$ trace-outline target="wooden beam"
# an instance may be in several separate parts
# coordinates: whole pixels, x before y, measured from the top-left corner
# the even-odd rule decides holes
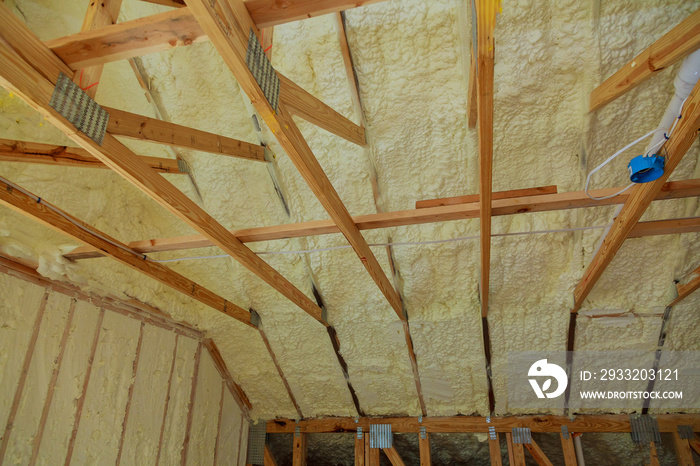
[[[155,4],[177,8],[181,8],[186,6],[184,0],[140,0],[142,1]]]
[[[599,249],[574,290],[574,306],[571,312],[577,312],[597,281],[611,262],[629,234],[668,179],[687,151],[697,138],[700,127],[700,85],[696,85],[684,106],[682,116],[676,128],[665,145],[667,153],[663,175],[655,181],[643,184],[638,184],[633,187],[629,198],[618,215]]]
[[[255,327],[251,322],[251,317],[250,313],[172,270],[156,262],[144,260],[142,256],[128,251],[128,247],[102,232],[48,203],[43,199],[38,202],[39,197],[4,181],[0,177],[0,203],[19,213],[23,214],[56,231],[64,234],[84,244],[88,244],[100,250],[119,262],[141,272],[153,279],[236,319],[250,326]]]
[[[576,415],[573,420],[565,416],[535,415],[531,416],[490,417],[490,424],[486,417],[474,416],[432,417],[423,417],[422,424],[417,417],[380,417],[374,418],[362,417],[358,418],[352,417],[335,417],[303,420],[279,419],[267,421],[267,433],[293,433],[296,426],[300,427],[301,432],[312,433],[339,433],[356,432],[359,426],[368,432],[370,423],[391,424],[393,433],[419,433],[421,426],[425,426],[428,433],[487,433],[490,426],[495,427],[496,432],[510,433],[514,427],[529,427],[532,432],[547,433],[561,433],[561,425],[567,425],[570,432],[589,433],[631,433],[630,418],[626,415]],[[656,416],[660,432],[675,432],[678,425],[691,425],[694,431],[700,432],[700,414],[668,414]]]
[[[280,99],[280,105],[285,105],[291,114],[298,116],[315,125],[360,146],[366,146],[365,129],[361,126],[355,124],[309,93],[289,79],[278,73],[281,82]]]
[[[489,446],[490,462],[491,466],[502,466],[501,450],[500,445],[500,434],[496,433],[494,438],[489,437]]]
[[[476,128],[478,115],[477,100],[476,73],[476,63],[474,57],[473,47],[470,47],[470,65],[468,81],[467,108],[468,128]]]
[[[277,466],[277,463],[268,445],[265,446],[264,455],[264,466]]]
[[[688,439],[682,439],[677,431],[672,432],[675,450],[678,463],[679,466],[693,466],[695,465],[690,445]]]
[[[363,122],[364,118],[357,80],[347,38],[344,14],[340,12],[335,13],[338,40],[345,69],[355,116],[358,122]]]
[[[302,433],[297,436],[296,433],[294,437],[293,450],[293,466],[306,466],[307,462],[307,434]]]
[[[416,388],[416,392],[418,397],[422,415],[427,417],[427,410],[423,395],[422,385],[420,379],[418,365],[416,356],[410,332],[408,320],[402,320],[405,340],[413,375]]]
[[[548,194],[554,194],[558,193],[556,185],[539,187],[495,192],[492,193],[492,200],[507,199],[530,196],[534,196]],[[416,201],[415,205],[416,209],[470,203],[479,202],[479,194],[473,194],[462,196]]]
[[[247,415],[249,414],[249,410],[252,410],[252,405],[242,388],[233,379],[218,348],[213,339],[207,338],[202,342],[210,355],[217,369],[239,407],[241,411]]]
[[[397,451],[393,445],[392,447],[382,449],[393,466],[405,466],[405,464]]]
[[[364,451],[365,442],[364,438],[360,438],[357,433],[354,436],[355,441],[354,456],[354,466],[365,466],[365,449]],[[363,437],[370,434],[367,432],[363,432]]]
[[[656,446],[654,441],[650,442],[650,466],[659,466],[659,461]]]
[[[700,266],[690,273],[696,276],[696,278],[683,285],[677,284],[676,285],[677,292],[678,296],[667,306],[671,307],[676,305],[695,291],[700,289]]]
[[[121,6],[123,0],[101,0],[102,1],[89,0],[87,10],[80,32],[85,32],[98,29],[115,24],[117,20]],[[103,68],[101,64],[96,66],[85,68],[76,73],[75,81],[91,98],[95,97]]]
[[[420,462],[420,466],[431,466],[432,464],[430,445],[430,437],[427,431],[424,438],[422,434],[419,434],[419,448]]]
[[[479,214],[479,206],[475,203],[460,205],[448,206],[356,216],[352,218],[360,230],[368,230],[398,226],[404,226],[476,218]],[[523,213],[562,210],[611,204],[606,201],[593,201],[582,192],[575,192],[499,201],[494,201],[494,216],[509,215]],[[230,231],[243,243],[255,242],[339,233],[339,229],[332,220],[325,220]],[[213,243],[202,235],[190,235],[178,237],[141,240],[128,243],[129,247],[140,253],[162,252],[206,247],[210,247]],[[697,219],[640,222],[631,232],[631,236],[648,236],[652,234],[661,234],[684,233],[700,230]],[[700,180],[667,183],[655,200],[694,197],[700,195]],[[101,252],[89,247],[80,247],[65,255],[67,259],[73,260],[102,257]],[[623,204],[627,197],[616,198],[614,203]],[[543,202],[538,202],[539,197],[546,198]]]
[[[105,107],[110,116],[108,124],[107,131],[113,135],[162,144],[175,146],[262,162],[265,162],[264,147],[262,146],[206,132],[164,121],[135,114],[111,108]]]
[[[365,437],[365,466],[380,466],[380,449],[376,448],[370,448],[370,437],[369,432]]]
[[[272,27],[261,29],[261,44],[263,48],[265,54],[270,62],[272,62],[272,52],[274,33],[274,28]]]
[[[565,466],[577,466],[577,461],[575,449],[572,437],[573,433],[569,432],[568,438],[564,438],[562,433],[559,434],[562,446],[563,453]]]
[[[475,5],[477,32],[476,57],[476,79],[478,116],[477,122],[479,157],[480,232],[480,289],[481,311],[482,317],[486,317],[488,313],[491,235],[493,139],[493,94],[494,72],[494,33],[497,2],[490,0],[473,0]]]
[[[16,94],[60,129],[71,139],[118,173],[179,218],[210,239],[218,246],[263,280],[324,325],[321,309],[307,296],[245,246],[193,201],[152,170],[132,152],[109,133],[105,135],[103,143],[99,145],[80,132],[69,122],[48,105],[58,76],[58,70],[68,68],[46,48],[6,6],[0,3],[0,35],[5,40],[0,42],[0,84]],[[45,76],[52,76],[49,81]],[[31,64],[25,60],[32,60]]]
[[[252,20],[258,28],[264,28],[346,10],[383,1],[384,0],[298,0],[290,1],[268,0],[246,0],[244,4]]]
[[[619,97],[659,72],[679,61],[700,47],[700,10],[697,10],[619,70],[592,91],[590,95],[590,111],[595,111]]]
[[[548,458],[545,454],[532,438],[531,443],[524,445],[532,456],[534,460],[538,463],[539,466],[553,466],[552,462]]]
[[[369,246],[352,219],[348,211],[291,117],[285,100],[289,86],[283,83],[280,98],[279,108],[275,111],[270,105],[248,68],[245,62],[249,30],[258,35],[256,27],[242,3],[234,0],[221,0],[212,3],[206,0],[187,0],[188,6],[220,53],[239,83],[244,92],[248,95],[256,109],[320,202],[344,235],[353,248],[368,272],[400,319],[406,319],[400,297],[385,274]]]
[[[506,438],[507,449],[509,461],[509,466],[515,464],[514,452],[513,449],[512,434],[509,432],[505,434]]]
[[[0,161],[8,162],[35,163],[62,166],[67,166],[109,169],[109,167],[93,156],[87,151],[81,148],[44,144],[14,140],[0,139]],[[161,173],[186,174],[186,172],[180,170],[176,160],[167,158],[139,156],[149,167]]]

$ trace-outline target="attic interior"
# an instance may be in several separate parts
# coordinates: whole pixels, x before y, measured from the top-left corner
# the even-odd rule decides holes
[[[531,1],[449,0],[3,0],[0,13],[0,464],[144,464],[385,465],[700,464],[700,397],[692,392],[678,408],[648,399],[613,408],[569,405],[574,388],[549,407],[533,408],[511,401],[509,357],[527,351],[563,354],[570,385],[577,354],[634,351],[650,355],[647,366],[657,369],[665,354],[700,352],[700,152],[696,141],[700,123],[700,1],[664,0]]]

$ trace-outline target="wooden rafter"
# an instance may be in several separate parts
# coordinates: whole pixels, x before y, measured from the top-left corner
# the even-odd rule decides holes
[[[682,116],[676,128],[665,145],[667,153],[663,175],[655,181],[643,184],[638,184],[633,187],[630,196],[623,206],[603,242],[574,291],[574,306],[571,312],[577,312],[597,281],[603,273],[650,204],[655,198],[685,154],[697,137],[700,126],[700,85],[696,85],[684,106]]]
[[[553,466],[552,462],[548,458],[536,442],[532,439],[530,443],[523,444],[524,445],[533,458],[538,464],[540,466]]]
[[[108,0],[94,1],[88,1],[87,11],[81,28],[81,32],[85,32],[102,28],[116,23],[123,0]],[[96,66],[85,68],[76,73],[75,80],[85,91],[91,98],[95,97],[101,76],[103,67],[101,64]]]
[[[329,325],[323,320],[321,309],[308,297],[263,260],[258,257],[201,208],[152,169],[108,132],[100,146],[82,133],[77,131],[73,125],[48,105],[60,70],[72,78],[73,72],[62,62],[12,14],[6,6],[0,4],[0,35],[4,40],[0,42],[0,84],[16,94],[60,129],[72,140],[95,156],[179,218],[210,239],[215,244],[263,280],[324,325]]]
[[[476,56],[476,102],[478,110],[477,124],[479,157],[480,232],[480,285],[481,309],[482,317],[486,317],[488,312],[490,263],[491,233],[493,141],[493,92],[494,70],[494,32],[497,4],[496,0],[473,0],[475,8],[477,33]]]
[[[79,148],[12,140],[0,139],[0,161],[9,162],[34,163],[61,166],[86,167],[106,169],[110,168],[94,157],[86,150]],[[174,174],[186,174],[185,170],[181,172],[176,160],[172,159],[156,157],[139,156],[147,165],[158,172]]]
[[[393,446],[389,448],[384,448],[383,450],[389,460],[393,466],[406,466],[402,459],[400,455],[394,446]]]
[[[250,313],[194,282],[161,264],[155,262],[144,260],[142,256],[128,251],[128,247],[110,237],[104,233],[51,205],[44,200],[37,202],[37,196],[28,194],[0,180],[0,204],[4,205],[84,244],[88,244],[99,249],[119,262],[143,273],[151,278],[248,325],[253,326]]]
[[[475,128],[476,126],[478,115],[477,101],[476,74],[476,65],[474,57],[473,48],[470,47],[470,66],[468,79],[467,102],[467,120],[469,128]]]
[[[298,425],[301,432],[312,433],[338,433],[357,432],[357,428],[361,426],[366,433],[370,424],[391,424],[393,433],[419,433],[421,425],[425,427],[428,433],[488,433],[491,426],[499,433],[510,433],[514,427],[529,427],[532,432],[547,433],[561,433],[561,426],[567,426],[570,432],[585,433],[631,433],[631,427],[628,415],[577,415],[572,419],[566,416],[540,415],[528,416],[490,417],[490,423],[484,416],[423,417],[421,422],[418,417],[385,417],[371,418],[337,417],[314,419],[305,419],[297,421],[290,419],[276,419],[267,422],[267,433],[293,433]],[[667,414],[657,416],[659,432],[677,432],[677,425],[690,425],[695,432],[700,432],[700,414]]]
[[[492,193],[492,200],[509,199],[519,197],[534,196],[548,194],[554,194],[558,193],[556,185],[547,186],[495,192]],[[479,202],[479,194],[469,195],[416,201],[415,208],[424,208]]]
[[[252,410],[252,405],[242,388],[233,379],[218,348],[213,339],[208,338],[203,341],[204,346],[209,353],[222,379],[229,390],[240,409],[245,415],[249,416],[249,410]]]
[[[224,59],[243,90],[250,98],[256,109],[320,202],[354,249],[363,264],[400,319],[405,320],[404,312],[400,297],[385,274],[376,258],[332,185],[294,122],[282,95],[277,111],[273,110],[248,68],[245,61],[248,39],[248,30],[258,34],[256,26],[242,2],[233,0],[220,0],[216,2],[201,0],[186,0],[189,8]]]
[[[700,266],[691,272],[691,274],[696,276],[695,278],[687,283],[682,285],[676,283],[676,288],[678,296],[670,303],[667,305],[670,307],[675,306],[681,302],[681,301],[700,288]]]
[[[352,218],[360,230],[368,230],[398,226],[404,226],[476,218],[479,214],[478,204],[474,203],[466,205],[450,206],[365,215]],[[241,242],[245,243],[340,233],[338,227],[330,220],[286,224],[231,231]],[[511,215],[526,212],[539,212],[608,205],[596,203],[582,193],[563,193],[551,196],[540,196],[549,198],[544,202],[537,202],[536,198],[523,198],[500,201],[495,201],[494,215]],[[141,253],[159,252],[199,248],[212,246],[212,242],[202,235],[190,235],[178,237],[140,240],[128,243],[131,248]],[[700,218],[690,218],[640,222],[632,230],[629,237],[637,237],[700,231]],[[692,197],[700,195],[700,180],[667,183],[668,189],[659,193],[656,200]],[[80,247],[64,256],[69,259],[74,260],[101,257],[101,253],[92,248]],[[623,204],[627,197],[615,199],[615,204]]]
[[[617,98],[653,76],[655,74],[669,67],[694,51],[700,48],[700,10],[697,10],[670,31],[655,42],[648,48],[607,79],[590,93],[590,111],[595,111]]]
[[[110,116],[107,129],[110,134],[150,142],[181,147],[262,162],[265,162],[264,147],[254,144],[226,137],[157,119],[151,118],[112,108],[104,107]]]

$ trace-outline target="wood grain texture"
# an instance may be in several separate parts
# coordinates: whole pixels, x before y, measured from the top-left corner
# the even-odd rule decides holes
[[[400,455],[394,446],[382,449],[393,466],[406,466]]]
[[[505,434],[506,438],[507,450],[508,454],[509,462],[508,464],[512,466],[512,465],[516,464],[514,453],[512,438],[512,434],[509,432]]]
[[[162,144],[187,148],[200,151],[235,157],[261,162],[265,162],[264,147],[254,144],[198,130],[161,120],[138,115],[112,108],[104,107],[110,116],[107,131],[113,135]]]
[[[700,266],[690,273],[696,277],[683,285],[677,284],[676,287],[677,292],[678,296],[667,306],[674,306],[678,304],[687,297],[694,292],[700,288]]]
[[[507,199],[530,196],[534,196],[548,194],[556,194],[558,191],[555,185],[496,192],[492,192],[492,200]],[[415,205],[416,209],[433,207],[471,203],[478,202],[480,198],[479,194],[472,194],[470,195],[416,201]]]
[[[419,448],[420,462],[420,466],[432,466],[432,461],[430,445],[430,434],[426,433],[424,439],[419,433]]]
[[[467,120],[469,128],[474,128],[476,127],[478,115],[477,98],[476,64],[474,56],[473,47],[470,47],[470,66],[468,78],[467,105]]]
[[[489,450],[490,462],[491,466],[502,466],[502,461],[500,443],[500,434],[496,432],[496,438],[489,438]]]
[[[0,161],[8,162],[35,163],[62,166],[87,167],[91,168],[110,169],[106,165],[82,148],[54,145],[4,139],[0,139]],[[158,157],[139,156],[149,167],[161,173],[186,174],[180,171],[176,160]]]
[[[287,106],[291,114],[298,116],[315,125],[360,146],[367,146],[364,127],[355,124],[287,78],[278,73],[281,83],[280,102]]]
[[[363,432],[363,438],[359,438],[356,432],[354,438],[354,466],[365,466],[365,453],[364,449],[365,443],[364,437],[369,435],[368,432]]]
[[[35,200],[38,196],[28,195],[0,180],[0,204],[31,218],[55,231],[66,235],[80,242],[98,249],[119,262],[143,273],[153,279],[236,319],[252,327],[250,313],[201,286],[193,281],[158,263],[144,260],[143,256],[128,251],[128,247],[113,238],[75,218],[48,203],[43,198],[40,203]]]
[[[574,306],[571,312],[577,312],[588,295],[648,207],[662,189],[665,183],[678,165],[688,150],[697,138],[700,127],[700,85],[696,85],[683,107],[682,116],[676,128],[665,145],[667,153],[663,175],[658,179],[652,182],[635,185],[631,190],[630,196],[615,219],[603,242],[574,290]]]
[[[567,425],[570,432],[588,433],[592,432],[605,433],[627,433],[632,432],[628,415],[577,415],[573,420],[565,416],[540,415],[532,416],[491,417],[489,424],[485,417],[475,416],[433,417],[424,417],[420,424],[417,417],[387,417],[375,418],[361,417],[357,419],[353,417],[338,417],[300,420],[278,419],[267,421],[267,433],[293,433],[295,426],[299,425],[301,432],[312,433],[332,433],[355,432],[359,426],[368,431],[371,422],[379,422],[392,425],[392,433],[419,433],[419,426],[425,426],[428,433],[488,433],[488,427],[493,426],[499,433],[510,433],[514,427],[529,427],[532,432],[549,433],[561,433],[561,425]],[[678,425],[691,425],[694,431],[700,431],[700,414],[668,414],[656,416],[660,432],[675,432]]]
[[[0,44],[0,84],[15,93],[33,108],[42,114],[75,142],[118,173],[183,221],[211,239],[214,243],[271,286],[311,315],[324,325],[321,309],[307,296],[246,247],[193,201],[151,169],[113,136],[107,133],[101,146],[82,133],[76,131],[74,126],[48,106],[57,74],[49,80],[36,71],[47,67],[46,61],[56,69],[65,65],[42,44],[17,18],[11,32],[22,39],[5,37],[7,30],[0,28],[0,34],[6,40]],[[12,48],[13,41],[21,51],[27,49],[43,61],[29,64]],[[8,15],[14,17],[4,5],[0,5],[0,27]]]
[[[553,466],[552,462],[548,458],[539,446],[533,439],[530,444],[524,444],[528,451],[536,462],[537,462],[539,466]]]
[[[649,465],[652,466],[660,466],[656,447],[655,442],[651,441],[653,442],[650,442],[650,461]]]
[[[264,466],[277,466],[277,463],[269,447],[266,444],[264,452]]]
[[[628,63],[593,90],[590,95],[589,111],[597,110],[650,78],[654,75],[679,61],[700,47],[700,10],[697,10]]]
[[[85,32],[102,28],[116,23],[123,0],[89,0],[87,10],[80,32]],[[90,97],[94,99],[97,91],[103,68],[102,64],[85,68],[76,73],[74,80]]]
[[[512,438],[508,441],[512,443],[512,459],[511,466],[526,466],[526,462],[525,460],[523,444],[512,442]]]
[[[691,448],[688,439],[682,439],[677,431],[672,432],[674,445],[677,461],[679,466],[694,466],[695,464],[692,454]]]
[[[245,6],[255,24],[259,28],[263,28],[318,16],[350,9],[384,1],[382,0],[296,0],[290,1],[268,0],[246,0]]]
[[[360,230],[369,230],[394,226],[404,226],[464,219],[477,218],[479,214],[479,208],[477,203],[440,207],[356,216],[351,218]],[[517,198],[510,201],[494,201],[493,216],[508,215],[529,212],[538,212],[599,206],[624,203],[628,196],[622,195],[614,199],[612,203],[605,201],[593,201],[582,192],[574,192],[542,197],[546,197],[545,202],[536,202],[535,198]],[[332,220],[324,220],[230,231],[243,243],[340,233],[340,231]],[[212,242],[202,235],[189,235],[177,237],[141,240],[128,243],[129,247],[140,253],[160,252],[207,247],[212,246]],[[630,233],[630,237],[650,236],[656,234],[668,234],[700,231],[699,219],[692,219],[651,221],[638,223]],[[700,196],[700,180],[683,181],[667,183],[656,199],[675,199]],[[79,247],[63,257],[73,260],[102,257],[101,252],[89,247]],[[611,188],[599,191],[612,193],[622,188]]]
[[[565,466],[577,466],[577,459],[575,449],[571,432],[570,431],[568,438],[564,438],[563,434],[559,434],[562,446],[564,460]]]
[[[292,462],[293,466],[306,466],[307,462],[307,434],[303,433],[294,436],[293,443],[293,460]]]

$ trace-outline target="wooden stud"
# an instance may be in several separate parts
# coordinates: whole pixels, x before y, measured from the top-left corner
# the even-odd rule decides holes
[[[172,270],[158,263],[146,260],[141,256],[127,251],[127,247],[116,240],[62,211],[43,200],[37,203],[38,196],[27,194],[0,180],[0,204],[4,205],[82,243],[98,248],[119,262],[141,272],[150,277],[176,290],[250,326],[254,327],[251,321],[250,313]]]
[[[477,121],[479,156],[480,233],[480,292],[482,317],[486,317],[488,313],[491,235],[493,139],[493,92],[494,70],[494,34],[496,10],[496,3],[491,0],[474,0],[476,4],[477,42],[476,69],[476,79],[478,116]]]
[[[121,6],[123,0],[89,0],[86,14],[81,28],[81,32],[85,32],[99,29],[115,24],[117,20]],[[75,76],[74,81],[94,100],[103,69],[102,64],[92,67],[81,69]]]
[[[271,358],[286,389],[291,401],[294,406],[297,413],[300,419],[304,417],[289,384],[277,360],[276,356],[262,327],[259,327],[258,330]]]
[[[486,418],[478,416],[424,417],[421,424],[417,417],[391,417],[375,418],[361,417],[357,420],[353,417],[335,417],[303,420],[279,419],[268,421],[267,433],[293,433],[296,426],[300,427],[301,432],[310,433],[343,433],[355,432],[358,426],[368,430],[370,423],[379,421],[383,424],[391,424],[393,433],[419,433],[421,426],[425,426],[428,433],[488,433],[488,429],[491,425],[499,433],[510,433],[514,427],[528,427],[532,432],[560,434],[562,425],[568,426],[570,432],[585,433],[593,432],[600,433],[631,433],[631,427],[628,415],[621,414],[617,415],[577,415],[573,420],[565,416],[542,415],[501,417],[491,416],[488,424]],[[660,432],[675,432],[678,425],[691,425],[694,431],[700,431],[700,414],[667,414],[656,416]]]
[[[110,169],[84,149],[64,146],[44,144],[14,140],[0,139],[0,161],[7,162],[33,163],[62,166],[84,167],[106,169]],[[145,163],[158,172],[174,174],[187,174],[180,171],[176,160],[158,157],[139,156]]]
[[[398,452],[394,446],[393,446],[389,448],[384,448],[382,449],[390,461],[393,466],[406,466]]]
[[[500,443],[500,434],[496,432],[496,438],[489,438],[489,446],[490,462],[491,466],[502,466],[502,461]]]
[[[677,460],[679,466],[693,466],[695,465],[690,445],[688,439],[682,439],[677,431],[672,432],[674,445],[676,453]]]
[[[512,442],[512,459],[511,466],[526,466],[526,461],[525,461],[523,444]]]
[[[527,449],[539,466],[553,466],[552,462],[549,460],[545,454],[533,439],[530,444],[523,444]]]
[[[171,398],[173,374],[175,373],[175,367],[177,356],[177,352],[180,335],[176,334],[175,337],[175,342],[172,357],[169,379],[168,380],[168,386],[165,401],[163,415],[159,437],[157,456],[155,462],[156,466],[159,464],[163,441],[166,422],[169,404]]]
[[[365,466],[380,466],[380,449],[376,448],[371,448],[370,443],[370,436],[369,431],[366,436],[365,445]]]
[[[248,415],[248,411],[252,409],[252,405],[247,396],[240,386],[233,379],[226,365],[220,352],[213,339],[207,338],[202,342],[209,353],[220,375],[228,387],[231,393],[242,412]]]
[[[126,408],[122,423],[122,427],[117,456],[116,463],[117,466],[121,463],[121,457],[123,449],[123,445],[126,434],[130,412],[130,410],[138,368],[140,357],[144,331],[145,323],[141,322],[140,331],[137,345],[132,367],[132,376],[128,391]]]
[[[173,146],[182,147],[200,151],[219,154],[261,162],[265,162],[263,146],[253,144],[175,124],[165,121],[118,110],[113,108],[103,107],[109,114],[109,119],[107,131],[113,135]]]
[[[293,450],[293,466],[306,466],[307,462],[307,434],[302,433],[297,436],[296,433],[294,437]]]
[[[363,432],[363,438],[359,438],[355,432],[354,436],[355,440],[354,459],[354,466],[365,466],[365,441],[364,437],[366,437],[370,434],[367,432]]]
[[[398,226],[404,226],[467,219],[479,218],[479,206],[475,203],[447,206],[356,216],[351,218],[361,231]],[[619,204],[624,203],[629,197],[623,193],[612,202],[592,200],[582,192],[572,192],[494,201],[493,216],[511,215],[528,212],[539,212]],[[339,227],[331,220],[322,220],[230,231],[243,243],[265,241],[340,233]],[[128,243],[129,247],[139,253],[160,252],[210,247],[214,244],[203,235],[189,235],[178,237],[140,240]],[[699,231],[698,218],[685,221],[677,220],[652,221],[639,223],[632,231],[631,235],[645,236],[658,233],[663,234],[681,233]],[[700,195],[700,179],[666,183],[655,200],[687,198]],[[94,258],[104,256],[100,251],[90,247],[80,247],[63,256],[71,260]],[[612,188],[609,193],[613,193],[622,188]],[[603,195],[599,192],[593,196]]]
[[[696,85],[684,106],[681,119],[679,120],[676,128],[665,145],[667,153],[663,175],[658,179],[652,182],[636,185],[632,188],[630,196],[625,203],[597,252],[574,291],[574,306],[571,312],[578,312],[583,302],[614,257],[635,225],[639,220],[675,169],[687,151],[696,140],[700,126],[700,85]]]
[[[514,448],[513,450],[512,434],[509,432],[505,434],[506,436],[507,449],[508,453],[509,461],[509,466],[515,465]]]
[[[568,438],[564,438],[563,433],[559,433],[562,446],[564,457],[565,466],[577,466],[577,459],[572,437],[573,433],[569,432]]]
[[[33,446],[29,464],[34,465],[38,456],[46,424],[61,366],[68,338],[71,332],[73,319],[77,302],[77,299],[73,298],[70,305],[68,314],[59,347],[59,352],[54,363],[54,366],[39,424],[38,430],[32,441]]]
[[[659,463],[657,451],[656,446],[654,441],[650,442],[650,466],[660,466]]]
[[[264,452],[264,466],[277,466],[277,463],[269,447],[266,444]]]
[[[64,466],[68,466],[70,465],[77,435],[88,388],[93,364],[96,350],[101,332],[105,312],[104,308],[101,307],[88,359],[88,364],[85,372],[85,376],[82,387],[80,396],[77,400],[76,412],[66,455]]]
[[[280,105],[284,104],[292,115],[298,116],[315,125],[360,146],[366,146],[365,129],[349,120],[284,76],[278,73],[281,82],[280,99]],[[286,124],[292,120],[288,118]]]
[[[191,384],[190,398],[188,404],[188,412],[186,424],[185,436],[183,440],[183,447],[181,451],[181,465],[185,466],[187,461],[187,457],[189,446],[189,442],[191,434],[191,429],[193,418],[195,402],[195,398],[198,384],[198,378],[201,356],[203,344],[201,342],[198,346],[194,356],[195,360]]]
[[[557,185],[547,186],[496,192],[492,192],[492,200],[507,199],[530,196],[535,196],[547,194],[557,194]],[[462,196],[416,201],[415,205],[416,209],[470,203],[479,202],[479,194],[473,194]]]
[[[678,296],[670,303],[668,304],[669,308],[678,304],[684,299],[695,291],[700,289],[700,266],[690,273],[697,276],[696,278],[683,285],[677,284],[676,285],[677,292]]]
[[[87,150],[179,218],[209,238],[218,246],[263,280],[324,325],[321,310],[313,301],[233,236],[198,205],[151,169],[113,136],[107,132],[100,146],[81,132],[76,132],[75,127],[48,105],[58,73],[52,74],[52,70],[66,69],[65,65],[28,30],[25,25],[10,12],[4,4],[0,4],[0,34],[5,40],[0,42],[0,83],[7,89],[15,93],[54,124],[76,143]],[[31,59],[36,69],[24,60]],[[22,52],[21,57],[15,50]]]
[[[223,408],[224,396],[226,388],[226,381],[222,379],[221,388],[220,400],[217,421],[217,431],[213,464],[216,465],[218,464],[218,459],[220,443],[222,418],[223,414]],[[265,452],[267,455],[267,446]]]
[[[659,72],[671,66],[699,48],[700,48],[700,9],[696,11],[667,33],[593,90],[590,95],[590,111],[595,111],[619,97]]]
[[[476,63],[474,57],[473,47],[470,47],[470,65],[468,81],[467,106],[467,120],[469,128],[475,128],[477,123],[478,114],[477,99]]]
[[[424,439],[419,433],[419,448],[420,462],[420,466],[431,466],[432,464],[430,444],[430,435],[426,432]]]
[[[25,355],[17,387],[14,394],[12,403],[0,444],[0,464],[2,464],[7,450],[15,419],[23,392],[35,348],[36,343],[43,318],[50,294],[46,289],[36,316],[32,332]]]

